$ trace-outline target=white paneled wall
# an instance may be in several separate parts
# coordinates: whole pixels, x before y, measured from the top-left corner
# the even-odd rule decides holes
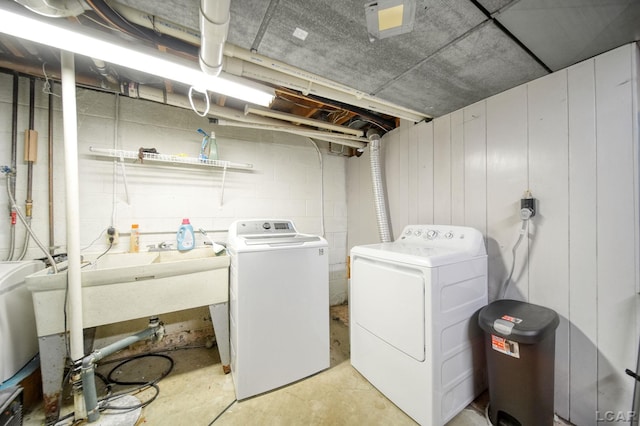
[[[485,234],[489,257],[489,297],[496,298],[512,264],[512,252],[521,224],[518,214],[522,195],[528,189],[538,201],[536,216],[529,222],[524,242],[517,249],[515,268],[507,296],[552,308],[562,317],[556,333],[555,412],[578,425],[592,425],[612,414],[625,413],[632,409],[633,380],[624,374],[625,368],[635,369],[639,338],[638,323],[640,316],[638,289],[640,261],[638,163],[638,50],[633,43],[515,88],[430,122],[416,125],[406,124],[383,138],[389,206],[395,237],[408,223],[440,223],[473,226]],[[362,194],[356,199],[349,198],[349,245],[377,242],[377,234],[364,215],[372,215],[372,199]],[[348,161],[348,186],[365,186],[367,163],[361,158]]]
[[[330,245],[330,291],[332,303],[342,303],[346,298],[347,216],[346,197],[346,157],[331,155],[321,145],[323,174],[317,152],[308,139],[277,133],[216,127],[191,111],[121,96],[117,115],[115,95],[79,89],[78,96],[81,243],[86,252],[101,252],[107,248],[104,230],[113,223],[120,233],[120,242],[113,251],[129,251],[128,234],[132,223],[138,223],[141,231],[141,248],[164,241],[174,243],[182,218],[188,217],[196,230],[202,228],[210,232],[214,240],[225,241],[228,227],[235,219],[252,217],[291,218],[301,232],[321,234],[321,214],[325,217],[325,235]],[[124,170],[110,159],[99,158],[89,152],[91,146],[137,151],[140,147],[155,148],[161,153],[197,157],[202,139],[197,128],[216,132],[219,155],[224,160],[253,164],[253,170],[228,171],[221,204],[222,169],[199,169],[128,163]],[[39,134],[39,156],[34,168],[34,209],[33,228],[43,242],[48,246],[47,121],[48,96],[42,93],[42,82],[37,80],[35,127]],[[65,251],[64,168],[60,97],[54,97],[54,171],[55,245],[59,247],[57,253]],[[10,165],[12,76],[0,73],[0,165]],[[23,134],[27,127],[29,84],[27,78],[21,78],[19,96],[17,201],[24,208],[26,180],[26,166],[23,160]],[[9,245],[9,214],[6,190],[0,191],[0,206],[4,206],[5,220],[0,220],[0,259],[6,259]],[[24,229],[20,223],[17,227],[17,254],[22,250]],[[43,257],[32,241],[26,258]],[[197,232],[197,244],[203,244],[204,238]],[[320,193],[324,184],[324,212]],[[4,189],[6,178],[2,175],[0,181]],[[59,94],[60,85],[53,89]]]

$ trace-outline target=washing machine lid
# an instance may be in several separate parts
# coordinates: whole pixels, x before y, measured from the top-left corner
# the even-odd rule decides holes
[[[251,236],[237,237],[243,240],[245,245],[262,245],[266,244],[268,245],[299,244],[307,242],[314,242],[322,240],[318,236],[302,234],[296,234],[292,235],[279,235],[257,236]]]
[[[17,286],[23,284],[26,276],[44,269],[44,262],[31,260],[29,261],[10,261],[0,262],[0,295],[7,293],[12,290]]]
[[[323,245],[327,244],[326,240],[319,236],[307,234],[298,233],[292,221],[284,219],[251,219],[235,221],[229,228],[229,246],[239,250],[248,250],[294,246]]]
[[[407,225],[396,241],[389,243],[380,243],[353,247],[351,251],[352,257],[358,255],[415,265],[421,265],[425,267],[435,267],[459,262],[479,257],[486,257],[486,251],[482,234],[478,230],[468,227],[444,225]]]

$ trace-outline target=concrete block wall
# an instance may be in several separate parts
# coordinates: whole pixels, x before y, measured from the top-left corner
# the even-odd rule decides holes
[[[229,225],[235,220],[245,218],[284,218],[293,220],[300,232],[322,234],[324,217],[324,234],[329,243],[330,279],[330,298],[332,305],[346,301],[346,242],[347,228],[346,187],[346,157],[328,154],[327,147],[320,144],[322,169],[317,151],[308,139],[280,133],[213,126],[190,110],[79,88],[77,92],[80,190],[80,236],[83,253],[99,253],[108,248],[105,231],[112,224],[120,232],[119,243],[111,249],[117,252],[128,252],[131,223],[140,224],[140,250],[166,240],[176,246],[176,232],[183,218],[189,218],[195,229],[204,228],[214,240],[225,242]],[[222,169],[134,163],[129,159],[124,166],[110,158],[95,156],[88,147],[113,148],[136,152],[140,147],[157,149],[161,153],[198,157],[202,139],[197,128],[216,132],[219,159],[254,165],[250,170],[229,169],[224,177]],[[43,82],[36,79],[35,100],[35,129],[39,132],[38,155],[33,174],[33,229],[44,244],[49,247],[47,157],[48,96],[42,92]],[[63,142],[61,98],[54,96],[53,178],[54,186],[54,244],[57,253],[65,252],[66,234]],[[26,165],[23,159],[24,132],[28,125],[29,78],[19,78],[18,158],[17,165],[17,203],[23,211],[26,191]],[[10,164],[12,75],[0,73],[0,165]],[[4,188],[6,177],[1,175],[0,183],[0,260],[8,257],[10,225],[7,194]],[[25,230],[20,222],[16,227],[16,257],[22,250]],[[44,256],[31,240],[26,259]],[[175,330],[182,330],[186,324],[182,316],[176,317]],[[206,322],[207,310],[191,315],[203,319],[202,326],[210,327]],[[122,330],[136,329],[138,325],[122,324]],[[205,239],[197,232],[196,243],[202,245]],[[54,94],[60,94],[60,85],[54,85]]]

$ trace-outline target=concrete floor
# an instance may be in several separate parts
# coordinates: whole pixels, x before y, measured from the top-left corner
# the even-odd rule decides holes
[[[306,379],[262,395],[234,403],[235,398],[232,377],[223,373],[218,354],[215,349],[198,348],[164,352],[174,360],[173,371],[158,383],[160,392],[155,400],[143,409],[137,424],[160,425],[209,425],[215,420],[215,425],[363,425],[416,425],[414,421],[387,399],[349,364],[349,331],[346,325],[344,312],[333,310],[331,325],[331,365],[329,369]],[[113,375],[123,381],[130,372],[138,380],[149,380],[159,376],[170,364],[164,358],[144,358],[116,369]],[[486,393],[449,422],[447,426],[483,426],[487,424],[482,411],[486,405]],[[24,426],[43,425],[44,414],[40,406],[25,415]],[[153,396],[151,389],[136,395],[142,402]],[[106,375],[118,364],[101,365],[99,371]],[[67,407],[63,409],[62,416],[72,409],[72,400],[64,400]]]

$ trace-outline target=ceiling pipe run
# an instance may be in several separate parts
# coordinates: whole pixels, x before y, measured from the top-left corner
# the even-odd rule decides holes
[[[346,104],[415,122],[431,119],[430,115],[408,109],[369,95],[363,92],[321,77],[303,70],[225,42],[224,47],[224,71],[237,76],[249,78],[330,99],[336,100]],[[136,9],[114,1],[109,1],[109,5],[125,19],[138,25],[181,40],[194,45],[201,43],[201,38],[198,32],[165,19]]]
[[[303,117],[291,114],[260,107],[246,104],[244,110],[245,115],[251,114],[283,120],[329,130],[336,131],[355,136],[360,137],[364,136],[364,132],[362,130],[347,128],[349,127],[334,124],[318,120]]]
[[[259,116],[246,116],[242,111],[211,104],[208,116],[217,120],[217,124],[232,127],[261,129],[294,134],[314,139],[357,148],[364,148],[368,142],[367,138],[344,134],[333,133],[305,128],[278,120]],[[121,93],[132,98],[138,98],[187,109],[192,109],[187,97],[149,86],[141,85],[134,82],[129,82],[121,85]],[[194,106],[202,109],[204,102],[194,99]]]
[[[209,75],[218,76],[222,70],[224,45],[226,41],[227,37],[230,18],[230,0],[202,0],[199,13],[200,17],[201,40],[200,47],[199,60],[200,66],[203,72]]]

